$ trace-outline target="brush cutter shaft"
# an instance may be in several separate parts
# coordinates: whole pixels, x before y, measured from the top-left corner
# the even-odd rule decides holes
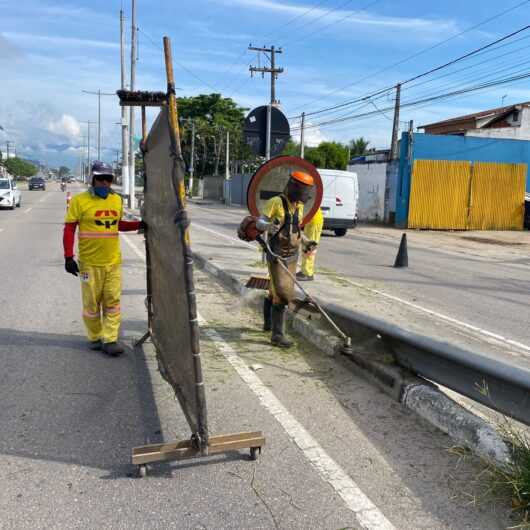
[[[260,235],[256,239],[268,255],[277,261],[284,271],[289,275],[296,285],[302,292],[305,296],[308,302],[312,303],[320,313],[336,331],[337,333],[343,340],[348,341],[349,337],[344,333],[342,331],[321,306],[316,301],[302,286],[284,263],[281,257],[274,253],[272,251],[267,241],[264,240]]]

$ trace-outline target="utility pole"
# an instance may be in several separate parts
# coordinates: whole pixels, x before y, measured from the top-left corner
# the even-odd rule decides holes
[[[193,195],[193,189],[194,169],[195,147],[195,123],[192,118],[192,130],[191,144],[190,167],[189,190],[189,196],[192,197]]]
[[[127,111],[126,107],[122,105],[121,112],[121,119],[122,149],[122,191],[128,202],[129,196],[129,143],[128,134]],[[120,42],[121,64],[121,89],[126,90],[126,71],[125,52],[126,48],[125,37],[125,19],[123,10],[120,10]]]
[[[101,160],[101,95],[108,96],[115,96],[115,93],[107,93],[103,92],[99,89],[96,91],[92,91],[82,90],[82,93],[94,95],[98,95],[98,129],[97,146],[98,160]]]
[[[258,59],[260,53],[263,53],[269,62],[271,67],[259,67],[250,66],[249,69],[252,77],[256,73],[261,73],[263,78],[267,72],[271,74],[271,90],[270,103],[267,109],[266,147],[266,159],[270,160],[271,138],[271,122],[272,106],[276,106],[279,103],[276,99],[276,81],[279,74],[284,72],[284,68],[276,68],[276,53],[283,53],[281,48],[277,50],[273,45],[269,48],[263,47],[264,48],[249,46],[248,50],[258,52]]]
[[[386,169],[385,189],[384,202],[384,220],[387,224],[393,221],[390,217],[390,212],[391,208],[390,201],[392,183],[398,170],[398,166],[397,159],[399,158],[398,151],[399,120],[400,110],[400,102],[401,84],[396,84],[396,94],[394,115],[393,122],[392,137],[391,141],[389,158]]]
[[[396,86],[396,94],[394,115],[393,122],[392,138],[391,142],[390,153],[390,160],[395,160],[398,156],[398,142],[399,126],[400,106],[400,102],[401,84],[398,83]]]
[[[226,136],[225,161],[225,191],[226,189],[225,203],[229,206],[231,202],[230,173],[229,162],[230,164],[230,134],[227,129]]]
[[[305,121],[305,112],[303,112],[301,116],[301,120],[300,141],[300,156],[303,160],[304,157],[305,145],[304,133]]]
[[[131,105],[130,109],[129,132],[129,154],[130,158],[129,167],[130,176],[129,195],[129,206],[131,209],[135,209],[135,159],[134,138],[135,116],[135,107]],[[136,63],[136,58],[137,52],[136,48],[137,44],[136,4],[136,0],[132,0],[132,4],[131,8],[132,12],[131,21],[131,60],[130,83],[130,90],[135,91]]]
[[[90,125],[94,123],[93,121],[87,120],[88,121],[83,121],[80,123],[86,123],[88,132],[87,135],[87,171],[86,182],[87,184],[90,179],[89,180],[90,170]]]

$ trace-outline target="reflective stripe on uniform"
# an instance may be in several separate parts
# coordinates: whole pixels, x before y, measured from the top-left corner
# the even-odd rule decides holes
[[[111,239],[120,237],[118,232],[104,233],[106,232],[79,232],[79,239],[100,239],[98,238],[107,239]]]
[[[104,313],[107,314],[119,314],[121,310],[121,307],[119,306],[111,306],[113,307],[108,307],[104,308]]]
[[[83,315],[85,318],[94,319],[99,319],[100,317],[100,312],[95,312],[84,309],[83,314]]]

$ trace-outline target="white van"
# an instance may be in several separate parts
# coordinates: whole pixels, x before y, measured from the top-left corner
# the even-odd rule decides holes
[[[329,230],[333,230],[337,236],[344,236],[348,229],[355,227],[357,223],[359,190],[357,175],[355,172],[337,170],[319,169],[318,170],[323,182],[324,193],[321,207],[324,219],[324,229]]]

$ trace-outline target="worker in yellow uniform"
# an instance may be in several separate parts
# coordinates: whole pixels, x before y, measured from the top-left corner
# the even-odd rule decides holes
[[[287,348],[293,344],[285,335],[285,319],[286,307],[294,299],[294,282],[300,246],[304,252],[315,246],[315,242],[308,240],[303,234],[300,227],[303,216],[304,203],[309,200],[311,191],[314,185],[314,180],[312,176],[300,171],[293,171],[283,193],[268,200],[263,208],[262,213],[256,223],[256,227],[259,232],[267,232],[269,236],[269,244],[272,252],[279,257],[267,256],[270,279],[270,291],[264,302],[264,330],[272,330],[271,343],[275,346]],[[288,268],[292,276],[285,272],[278,259]]]
[[[111,189],[113,178],[113,169],[107,164],[96,160],[91,166],[92,188],[73,197],[66,214],[63,239],[65,262],[65,270],[75,276],[80,276],[83,307],[83,318],[88,336],[90,349],[100,350],[111,356],[117,356],[124,352],[124,346],[118,341],[121,316],[120,308],[121,288],[121,255],[119,239],[119,231],[131,231],[141,229],[144,225],[142,221],[123,221],[123,199]],[[78,251],[79,265],[74,258],[74,240],[77,226],[79,227],[78,240]]]
[[[317,248],[316,246],[303,253],[302,257],[301,270],[296,274],[296,278],[301,281],[311,281],[314,279],[315,263]],[[323,214],[320,208],[319,208],[312,219],[304,227],[304,235],[310,240],[314,241],[318,244],[320,240],[324,221]]]

